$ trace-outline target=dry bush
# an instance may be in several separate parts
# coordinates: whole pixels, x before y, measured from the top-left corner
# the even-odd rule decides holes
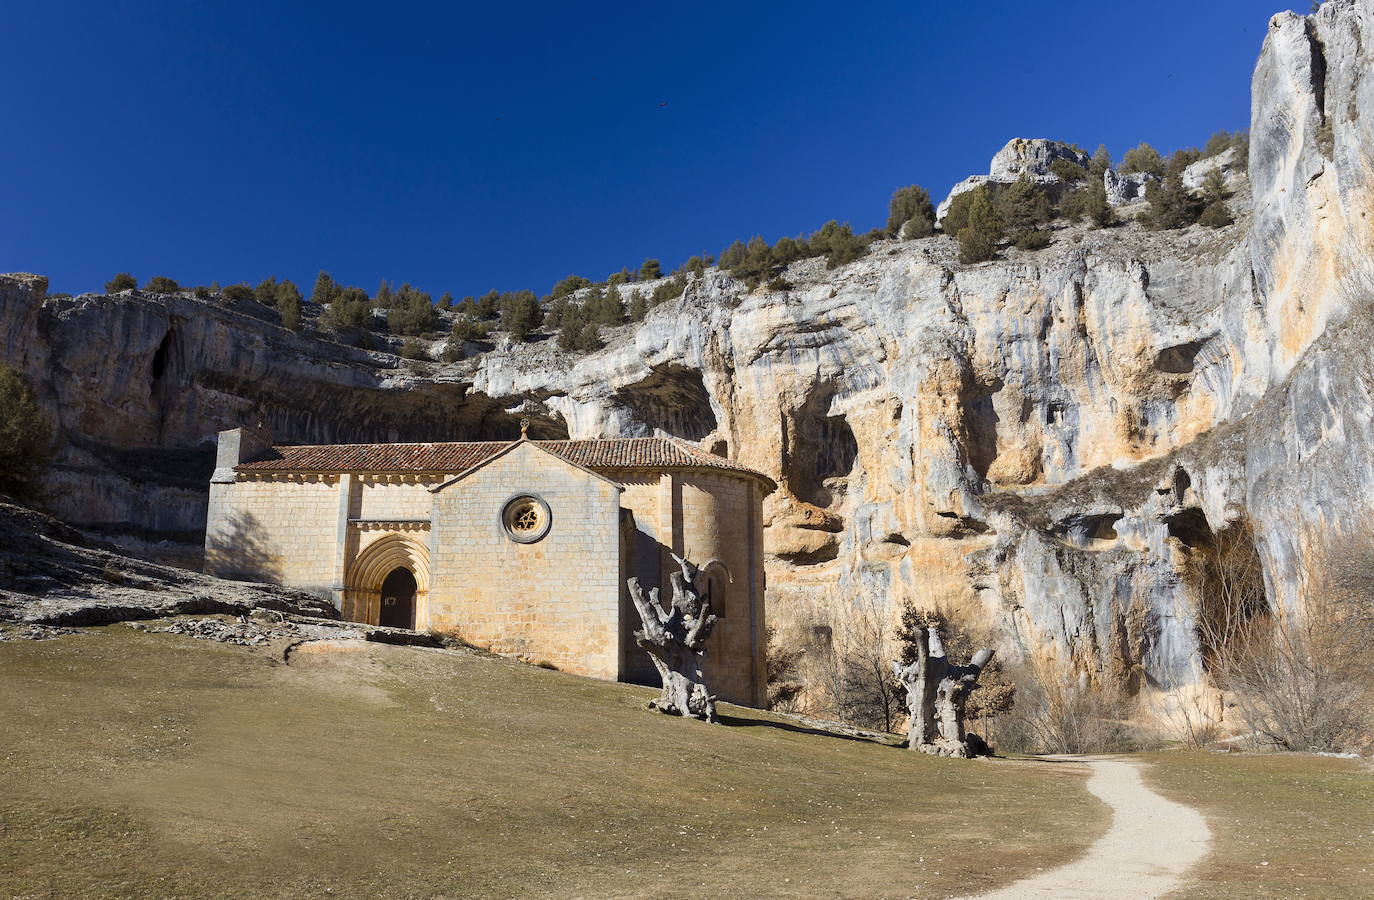
[[[898,686],[891,669],[894,646],[891,618],[886,606],[869,597],[856,599],[845,616],[831,622],[813,624],[811,644],[799,666],[804,686],[794,710],[813,716],[839,721],[857,728],[893,732],[906,716],[905,691]]]
[[[1133,711],[1129,702],[1107,687],[1093,684],[1084,673],[1076,673],[1072,667],[1055,659],[1033,657],[1010,672],[1018,688],[1015,707],[999,724],[995,738],[1003,748],[1022,752],[1070,754],[1137,751],[1155,746],[1158,742],[1155,737],[1129,721]]]
[[[806,689],[802,669],[807,650],[794,641],[787,640],[770,627],[766,631],[766,669],[768,709],[789,712],[801,712],[799,700]]]
[[[1335,752],[1367,748],[1374,739],[1374,538],[1342,536],[1328,538],[1317,554],[1316,569],[1301,610],[1274,609],[1266,596],[1258,557],[1249,526],[1242,521],[1216,534],[1209,543],[1195,550],[1188,571],[1197,599],[1196,621],[1205,664],[1217,685],[1228,693],[1257,744],[1283,750]]]

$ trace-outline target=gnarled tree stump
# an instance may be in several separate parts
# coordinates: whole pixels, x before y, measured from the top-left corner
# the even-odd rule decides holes
[[[672,604],[666,614],[659,602],[659,590],[653,587],[646,598],[636,577],[628,579],[629,593],[645,627],[634,632],[635,642],[649,654],[662,680],[662,694],[650,703],[650,707],[667,714],[696,718],[713,723],[718,722],[714,697],[705,684],[702,662],[706,654],[705,644],[717,619],[710,611],[709,597],[698,585],[700,572],[697,567],[683,558],[673,555],[681,568],[670,576],[673,593]]]
[[[993,656],[993,649],[979,650],[968,665],[959,666],[948,663],[938,631],[934,628],[927,628],[927,641],[915,641],[917,659],[905,668],[896,660],[893,664],[894,673],[907,690],[907,704],[909,713],[908,748],[934,755],[965,758],[976,756],[967,740],[964,728],[964,710],[968,695],[975,685],[983,669]]]

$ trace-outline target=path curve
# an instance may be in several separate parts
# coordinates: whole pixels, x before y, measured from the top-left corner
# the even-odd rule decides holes
[[[1140,764],[1116,759],[1083,759],[1094,770],[1086,789],[1112,807],[1113,819],[1109,830],[1078,860],[990,893],[978,895],[978,900],[1024,900],[1028,898],[1111,898],[1115,900],[1152,900],[1181,887],[1183,874],[1207,854],[1211,835],[1204,817],[1192,808],[1167,799],[1149,789],[1142,781]]]

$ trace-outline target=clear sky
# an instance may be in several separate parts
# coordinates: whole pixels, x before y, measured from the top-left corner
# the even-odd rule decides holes
[[[862,231],[882,224],[893,188],[919,182],[939,200],[956,180],[986,171],[989,158],[1011,137],[1047,137],[1109,147],[1115,157],[1144,139],[1163,151],[1202,143],[1213,130],[1248,128],[1250,74],[1278,0],[1131,3],[890,3],[558,3],[154,2],[17,0],[7,5],[0,102],[6,121],[0,148],[0,270],[45,273],[54,292],[96,290],[117,271],[173,277],[185,285],[292,277],[307,293],[319,268],[372,292],[382,278],[456,296],[529,287],[541,293],[569,272],[598,279],[652,255],[671,268],[695,252],[717,253],[733,239],[809,232],[833,217]]]

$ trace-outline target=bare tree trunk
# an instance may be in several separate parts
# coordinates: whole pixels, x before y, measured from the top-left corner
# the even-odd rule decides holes
[[[909,716],[908,733],[908,748],[934,755],[969,758],[975,755],[967,741],[964,726],[964,710],[968,695],[975,685],[983,669],[994,655],[991,649],[979,650],[967,666],[949,665],[938,631],[934,628],[927,628],[928,640],[915,642],[917,658],[911,665],[904,667],[894,660],[893,669],[899,681],[906,687]]]
[[[660,605],[658,588],[652,588],[646,598],[636,577],[628,579],[629,593],[645,627],[634,632],[636,644],[648,652],[661,678],[662,690],[659,697],[649,703],[651,707],[667,714],[696,718],[713,723],[718,722],[714,697],[706,686],[702,663],[706,653],[705,644],[717,619],[710,611],[709,597],[697,588],[698,571],[696,566],[684,559],[674,556],[680,564],[680,571],[671,573],[671,582],[674,596],[670,610],[665,613]]]

